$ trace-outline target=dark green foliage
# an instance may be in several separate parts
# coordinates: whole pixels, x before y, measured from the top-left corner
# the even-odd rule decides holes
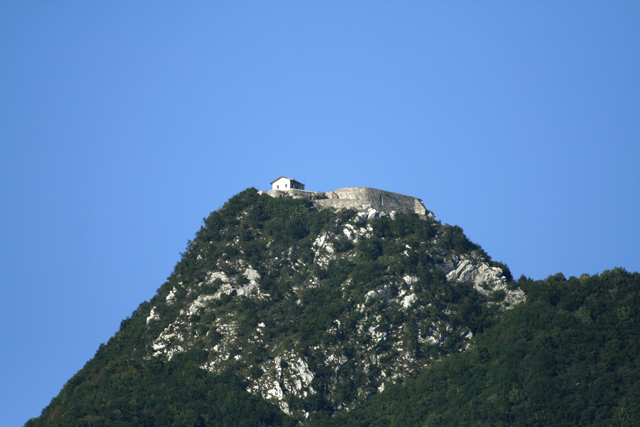
[[[357,250],[358,257],[364,261],[374,261],[378,259],[378,257],[382,255],[383,251],[382,243],[379,239],[375,238],[369,239],[362,239],[356,248]]]
[[[491,266],[500,268],[503,272],[504,276],[506,277],[507,281],[511,282],[513,281],[513,277],[511,272],[509,268],[506,264],[499,262],[494,261],[490,261]]]
[[[236,377],[230,373],[214,375],[199,368],[196,363],[202,362],[202,355],[194,351],[178,355],[170,362],[164,363],[156,359],[145,361],[124,357],[110,358],[102,346],[95,358],[68,382],[60,393],[43,412],[42,417],[28,421],[25,427],[52,426],[183,426],[253,426],[284,425],[289,422],[277,408],[247,393]]]
[[[471,351],[451,356],[427,369],[419,376],[373,397],[362,407],[349,413],[309,424],[313,426],[457,426],[461,425],[486,426],[636,426],[640,423],[640,275],[617,269],[597,276],[566,279],[560,274],[535,282],[523,277],[519,281],[528,296],[527,302],[505,313],[497,325],[478,336]]]
[[[452,226],[446,228],[443,237],[442,235],[442,240],[444,243],[445,248],[452,250],[457,253],[462,253],[477,249],[480,249],[479,246],[469,241],[464,234],[462,229],[458,226]]]
[[[27,427],[46,426],[227,426],[283,425],[289,422],[279,409],[247,393],[236,377],[230,373],[214,375],[197,367],[206,360],[206,354],[196,350],[177,355],[171,362],[163,362],[154,358],[143,358],[145,313],[149,303],[143,303],[133,315],[122,322],[120,331],[105,345],[101,345],[93,359],[67,383],[61,392],[43,412],[42,416],[27,423]]]

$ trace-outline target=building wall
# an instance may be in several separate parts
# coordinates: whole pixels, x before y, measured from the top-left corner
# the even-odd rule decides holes
[[[293,189],[297,189],[304,190],[304,186],[305,185],[292,183],[294,181],[288,178],[284,177],[280,178],[272,184],[272,190],[287,191],[293,188]]]
[[[272,190],[276,190],[285,191],[290,189],[290,180],[287,178],[280,178],[272,184]],[[287,185],[285,189],[285,184]]]

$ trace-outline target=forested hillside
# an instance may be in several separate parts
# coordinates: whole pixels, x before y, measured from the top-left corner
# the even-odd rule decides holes
[[[65,386],[38,418],[30,420],[25,426],[181,426],[344,425],[637,425],[640,385],[638,378],[640,275],[618,269],[596,276],[565,279],[561,274],[536,282],[523,277],[514,282],[506,266],[493,260],[459,228],[413,214],[380,215],[349,210],[315,210],[311,201],[272,198],[249,188],[207,217],[168,279],[149,302],[143,302],[132,316],[122,321],[121,328]]]
[[[640,275],[616,269],[599,275],[565,278],[561,273],[538,282],[522,278],[518,282],[527,294],[527,301],[503,315],[498,324],[478,335],[469,351],[445,359],[420,375],[373,397],[357,410],[331,420],[310,424],[316,426],[449,426],[464,425],[499,426],[640,426]]]

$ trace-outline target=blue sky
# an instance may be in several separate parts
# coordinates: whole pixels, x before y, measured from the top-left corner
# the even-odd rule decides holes
[[[367,186],[419,197],[441,222],[460,226],[496,260],[508,264],[516,278],[523,274],[538,280],[561,271],[566,275],[594,274],[616,267],[640,271],[640,2],[332,2],[73,2],[1,2],[0,10],[0,328],[0,426],[20,425],[38,414],[141,302],[150,299],[169,274],[205,217],[233,195],[249,187],[268,190],[270,181],[284,174],[306,183],[307,189],[325,191],[352,186]]]

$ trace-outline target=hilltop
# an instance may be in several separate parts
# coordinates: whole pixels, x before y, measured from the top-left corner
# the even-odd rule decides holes
[[[640,384],[633,370],[638,361],[631,339],[638,332],[637,311],[639,276],[618,270],[598,278],[552,278],[540,283],[522,277],[515,282],[507,266],[493,260],[479,245],[468,240],[460,227],[440,223],[418,198],[362,187],[354,187],[323,193],[295,189],[288,192],[244,190],[209,215],[170,276],[149,302],[143,302],[130,318],[124,319],[118,332],[66,385],[38,419],[28,421],[27,426],[105,425],[194,426],[233,425],[377,425],[390,425],[403,419],[406,425],[420,425],[433,414],[429,425],[457,425],[475,420],[491,425],[535,425],[554,418],[548,410],[563,399],[538,395],[543,388],[581,396],[572,408],[584,420],[640,419],[630,403]],[[589,413],[593,397],[580,388],[568,388],[567,381],[595,381],[603,360],[613,379],[626,377],[620,391],[602,401],[599,414]],[[618,352],[580,354],[595,340],[603,346],[615,332]],[[517,418],[517,410],[531,416]]]

